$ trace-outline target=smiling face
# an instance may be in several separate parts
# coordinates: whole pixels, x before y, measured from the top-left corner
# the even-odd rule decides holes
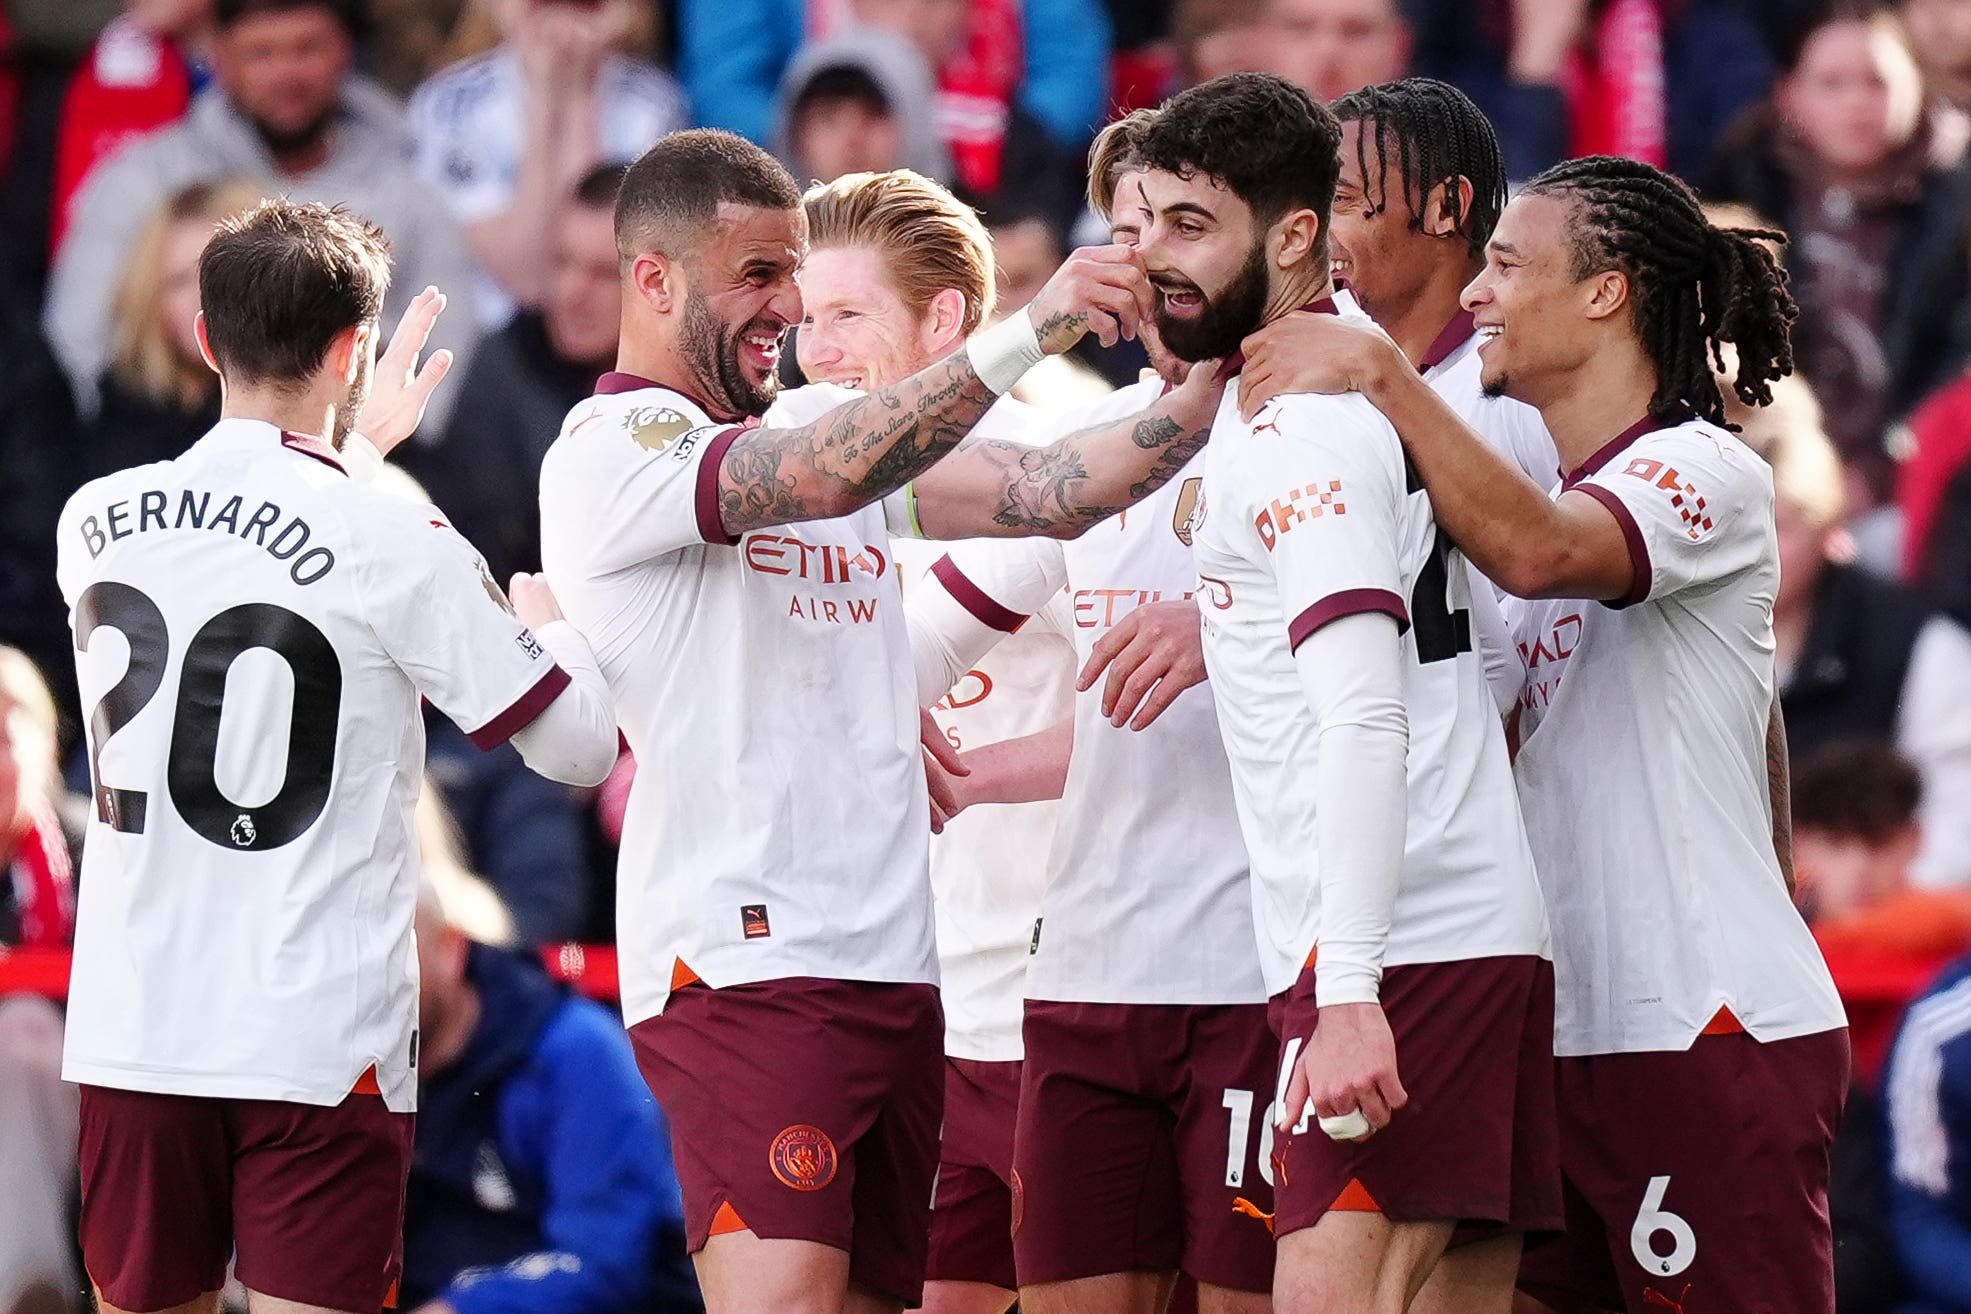
[[[1332,266],[1336,280],[1344,280],[1370,316],[1383,320],[1411,302],[1424,286],[1437,262],[1450,259],[1465,261],[1468,247],[1454,232],[1448,237],[1430,235],[1412,205],[1409,187],[1394,166],[1387,169],[1377,150],[1374,125],[1369,123],[1365,175],[1360,147],[1365,124],[1346,120],[1341,126],[1340,165],[1331,231]]]
[[[800,366],[809,379],[860,389],[883,388],[931,365],[961,339],[954,333],[944,334],[950,340],[940,345],[931,314],[914,309],[899,291],[880,252],[866,245],[815,250],[802,268],[799,280],[806,312],[796,342]]]
[[[687,279],[677,346],[696,381],[701,398],[734,415],[760,415],[770,406],[777,392],[780,357],[786,330],[801,319],[802,303],[796,276],[807,247],[806,215],[798,206],[783,210],[723,201],[718,207],[717,224],[690,257],[681,262]]]
[[[1265,238],[1248,203],[1217,180],[1198,172],[1187,177],[1153,168],[1135,177],[1141,198],[1139,251],[1157,294],[1154,322],[1163,344],[1181,360],[1194,361],[1231,355],[1262,322],[1270,290]]]
[[[1577,279],[1568,227],[1575,219],[1576,203],[1563,197],[1526,194],[1507,205],[1488,247],[1486,265],[1465,289],[1462,303],[1472,312],[1480,335],[1481,383],[1488,396],[1507,395],[1537,407],[1558,393],[1563,379],[1593,355],[1597,335],[1585,333],[1597,290],[1604,280],[1623,276],[1605,271]]]
[[[1920,114],[1921,77],[1913,58],[1891,28],[1864,18],[1827,23],[1806,40],[1795,69],[1780,82],[1776,98],[1783,114],[1814,154],[1838,171],[1873,170],[1910,138]]]

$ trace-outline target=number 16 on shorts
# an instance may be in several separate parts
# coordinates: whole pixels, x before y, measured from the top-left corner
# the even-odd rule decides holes
[[[1693,1229],[1683,1217],[1662,1207],[1672,1178],[1665,1175],[1651,1178],[1630,1232],[1631,1251],[1636,1262],[1646,1271],[1655,1276],[1670,1277],[1684,1272],[1696,1260],[1697,1240]],[[1673,1244],[1666,1254],[1657,1249],[1657,1238],[1667,1234]]]

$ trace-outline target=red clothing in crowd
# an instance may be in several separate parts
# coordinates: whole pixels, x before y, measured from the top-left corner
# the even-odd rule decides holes
[[[63,110],[58,143],[51,234],[51,248],[58,251],[69,226],[70,207],[92,168],[133,138],[175,122],[185,115],[196,87],[193,66],[172,42],[143,30],[124,16],[106,26],[69,87]]]
[[[46,806],[36,809],[28,830],[16,848],[8,867],[14,906],[19,924],[19,946],[27,948],[66,948],[73,940],[75,909],[73,873],[65,837],[52,807]]]
[[[1904,578],[1921,585],[1926,553],[1934,526],[1951,481],[1971,458],[1971,373],[1961,375],[1929,397],[1908,420],[1914,448],[1900,465],[1896,500],[1904,516]]]

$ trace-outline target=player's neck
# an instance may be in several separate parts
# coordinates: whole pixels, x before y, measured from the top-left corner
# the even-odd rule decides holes
[[[1397,344],[1414,366],[1421,370],[1424,360],[1444,330],[1462,311],[1461,297],[1464,288],[1476,271],[1461,263],[1446,261],[1433,268],[1425,284],[1412,296],[1390,306],[1364,304],[1364,308]]]
[[[1540,403],[1539,409],[1556,446],[1565,470],[1574,471],[1609,442],[1646,415],[1657,384],[1655,365],[1632,339],[1625,338],[1594,353],[1566,381],[1566,386],[1554,397]]]
[[[223,388],[221,419],[243,419],[268,423],[284,431],[316,437],[327,443],[335,431],[337,410],[336,404],[321,397],[314,391],[302,395],[271,388],[228,386]]]
[[[643,378],[660,387],[674,391],[695,402],[713,422],[729,423],[751,418],[732,412],[728,404],[712,396],[689,367],[681,350],[674,343],[633,341],[627,332],[618,349],[616,370]]]
[[[1264,326],[1313,302],[1319,301],[1332,295],[1334,289],[1330,270],[1326,262],[1308,261],[1309,265],[1320,266],[1305,274],[1296,272],[1284,275],[1270,296],[1260,323]]]

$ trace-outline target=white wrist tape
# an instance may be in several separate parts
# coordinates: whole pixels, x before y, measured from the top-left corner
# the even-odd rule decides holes
[[[1045,356],[1029,314],[1023,309],[989,328],[975,333],[967,340],[966,351],[976,374],[996,394],[1004,394],[1017,384],[1027,371],[1042,360]]]
[[[1320,1117],[1318,1121],[1321,1131],[1332,1139],[1339,1141],[1354,1141],[1368,1136],[1372,1129],[1370,1122],[1359,1109],[1345,1114],[1329,1117]]]

